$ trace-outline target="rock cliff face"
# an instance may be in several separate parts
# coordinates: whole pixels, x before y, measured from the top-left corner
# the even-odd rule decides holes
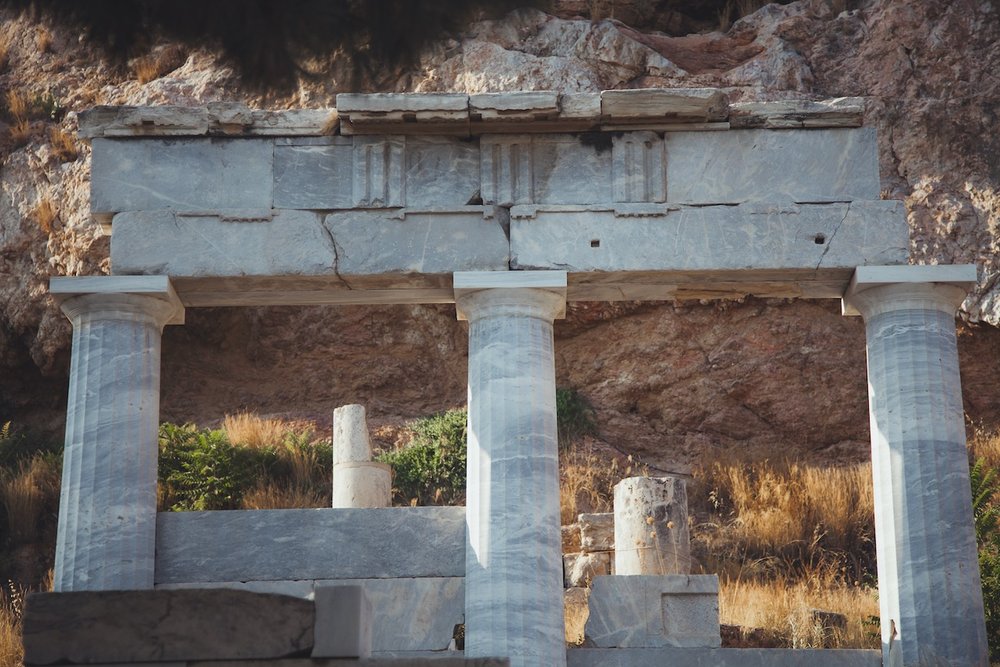
[[[565,92],[652,86],[711,86],[725,88],[733,100],[867,96],[867,124],[878,128],[883,196],[905,201],[911,230],[911,257],[917,263],[977,262],[983,267],[979,287],[963,305],[961,343],[966,409],[971,420],[989,427],[1000,425],[1000,396],[993,390],[1000,365],[1000,261],[1000,141],[994,132],[1000,111],[1000,10],[991,2],[912,3],[905,0],[801,0],[787,5],[767,5],[723,31],[672,37],[651,29],[680,31],[696,24],[669,12],[647,10],[656,3],[557,2],[552,15],[531,9],[469,26],[465,34],[433,44],[413,71],[388,72],[372,89],[430,91],[560,90]],[[603,440],[668,470],[714,449],[779,457],[800,452],[833,460],[865,458],[868,431],[863,328],[860,320],[841,318],[838,303],[749,300],[714,304],[577,304],[556,328],[559,383],[577,388],[595,406]],[[304,79],[290,98],[265,98],[243,89],[238,76],[207,51],[184,52],[167,43],[157,47],[158,75],[146,82],[105,65],[77,34],[0,11],[11,45],[0,88],[20,93],[57,118],[61,111],[44,98],[47,91],[69,112],[57,123],[33,120],[24,146],[9,132],[16,119],[8,111],[0,155],[0,417],[58,430],[62,416],[70,329],[44,292],[48,276],[107,272],[108,242],[88,215],[89,150],[77,140],[77,159],[55,149],[51,129],[75,130],[75,112],[96,104],[196,104],[239,99],[253,106],[327,106],[344,85],[343,63],[332,63],[328,76]],[[454,307],[190,309],[186,326],[168,328],[164,343],[162,417],[207,422],[240,408],[328,420],[333,406],[365,402],[374,421],[390,422],[465,402],[465,326],[455,322]],[[38,206],[50,201],[56,214],[50,221]]]

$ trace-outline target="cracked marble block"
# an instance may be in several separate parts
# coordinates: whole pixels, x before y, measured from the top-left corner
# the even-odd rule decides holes
[[[454,280],[458,316],[469,321],[468,456],[465,653],[467,657],[503,656],[516,666],[553,666],[566,665],[554,370],[553,320],[565,314],[566,273],[556,272],[477,272],[456,274]]]
[[[149,589],[153,587],[156,518],[160,349],[162,326],[184,312],[165,275],[144,277],[54,278],[50,287],[73,326],[67,417],[54,578],[55,591],[91,591],[125,589]]]
[[[989,665],[973,517],[954,317],[957,308],[976,279],[975,266],[859,267],[845,297],[845,312],[856,311],[865,318],[867,346],[878,578],[884,664],[891,667],[934,665],[976,667]]]

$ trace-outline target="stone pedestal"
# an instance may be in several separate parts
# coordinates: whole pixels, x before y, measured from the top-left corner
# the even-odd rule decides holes
[[[184,312],[166,277],[53,278],[51,291],[74,326],[54,580],[54,591],[149,589],[153,587],[156,514],[160,353],[162,327]]]
[[[854,310],[864,316],[866,327],[879,593],[884,664],[888,666],[987,666],[988,656],[972,509],[954,316],[975,275],[975,267],[859,267],[844,300],[846,313]]]
[[[687,514],[686,483],[682,477],[631,477],[621,481],[614,487],[614,513],[615,575],[649,575],[688,574],[691,568],[690,538]]]
[[[386,464],[371,461],[371,448],[364,405],[353,404],[335,408],[333,416],[333,455],[332,508],[372,508],[387,507],[391,505],[391,468]]]
[[[459,318],[469,320],[469,379],[468,383],[469,437],[467,504],[466,609],[465,654],[470,657],[509,657],[512,666],[556,667],[566,664],[559,505],[559,484],[553,344],[553,319],[564,315],[566,276],[564,272],[455,273],[456,302]]]

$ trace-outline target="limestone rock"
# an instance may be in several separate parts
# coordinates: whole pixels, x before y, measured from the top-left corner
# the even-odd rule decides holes
[[[573,553],[564,555],[563,559],[564,575],[564,584],[565,588],[588,587],[595,576],[611,575],[611,552],[604,551],[592,553]]]
[[[590,513],[580,514],[578,518],[578,524],[580,528],[580,538],[581,550],[586,553],[614,550],[614,513]]]

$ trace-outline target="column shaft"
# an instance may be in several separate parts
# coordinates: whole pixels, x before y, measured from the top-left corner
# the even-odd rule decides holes
[[[470,320],[469,379],[468,386],[469,440],[467,504],[468,539],[466,569],[466,655],[470,657],[509,657],[513,666],[557,666],[566,664],[559,509],[559,482],[552,319],[565,301],[563,295],[540,289],[488,289],[461,297],[458,304]]]
[[[884,663],[888,666],[988,666],[983,606],[972,511],[954,313],[966,290],[945,284],[913,283],[873,287],[851,296],[850,301],[864,316],[866,324],[877,552]]]
[[[153,297],[122,294],[95,294],[70,298],[62,306],[74,327],[54,581],[55,591],[133,589],[150,589],[153,585],[155,537],[160,354],[162,326],[175,310],[174,304]]]

